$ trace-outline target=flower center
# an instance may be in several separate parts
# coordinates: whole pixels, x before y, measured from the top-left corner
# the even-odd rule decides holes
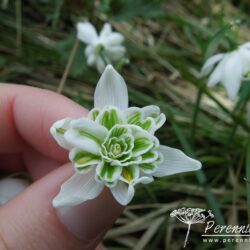
[[[104,45],[100,43],[96,45],[95,50],[96,53],[99,54],[104,50]]]
[[[121,148],[120,144],[116,143],[114,146],[114,154],[116,155],[120,154],[122,149]]]

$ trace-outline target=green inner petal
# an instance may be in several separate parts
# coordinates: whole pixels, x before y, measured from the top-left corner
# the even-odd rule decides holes
[[[95,108],[91,110],[89,116],[93,121],[95,121],[100,112],[100,110],[96,108]]]
[[[116,137],[118,138],[125,134],[129,134],[129,128],[124,126],[118,126],[120,125],[116,126],[112,129],[110,133],[109,138]]]
[[[156,165],[152,163],[143,163],[145,164],[140,164],[139,167],[147,173],[151,173],[156,169]]]
[[[159,157],[157,152],[153,151],[149,151],[147,152],[142,155],[142,162],[148,162],[146,163],[155,162],[157,161]]]
[[[81,151],[77,153],[76,154],[73,159],[73,162],[79,165],[84,165],[89,163],[90,165],[93,162],[99,161],[100,160],[100,156],[92,154],[88,152],[82,151]]]
[[[129,124],[133,124],[138,126],[144,129],[145,130],[149,131],[154,124],[153,119],[149,118],[143,119],[142,115],[140,111],[136,111],[134,112],[129,115],[128,114],[127,121]]]
[[[116,166],[113,166],[107,162],[104,162],[102,167],[101,168],[99,175],[102,179],[107,180],[109,181],[110,180],[111,182],[114,176],[117,172],[118,171],[120,171],[120,168]]]
[[[138,169],[136,165],[129,165],[131,166],[123,167],[122,174],[121,174],[123,178],[127,180],[130,183],[136,176],[137,171],[138,173]]]
[[[103,112],[99,120],[99,124],[103,125],[104,126],[108,129],[110,130],[113,127],[118,124],[121,124],[122,122],[122,120],[120,116],[119,115],[117,110],[113,108],[111,108]]]
[[[130,114],[127,118],[127,122],[130,124],[135,124],[139,122],[140,122],[140,121],[142,117],[141,113],[139,111],[135,111],[135,112]]]
[[[146,137],[142,137],[135,139],[134,143],[134,147],[133,152],[134,154],[143,153],[153,147],[153,143]]]
[[[87,171],[94,166],[90,165],[87,165],[89,166],[76,167],[76,171],[80,173],[83,173]]]

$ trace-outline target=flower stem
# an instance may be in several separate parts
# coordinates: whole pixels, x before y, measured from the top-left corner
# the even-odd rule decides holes
[[[70,55],[68,59],[67,64],[62,77],[57,90],[57,93],[61,93],[65,85],[67,78],[68,75],[71,67],[77,50],[79,45],[79,41],[80,40],[76,39],[73,47],[71,51]]]
[[[187,242],[190,231],[191,225],[189,222],[188,227],[188,228],[185,240],[184,245],[184,247],[185,249]]]

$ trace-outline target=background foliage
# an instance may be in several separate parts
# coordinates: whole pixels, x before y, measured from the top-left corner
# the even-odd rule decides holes
[[[142,106],[156,103],[167,116],[167,122],[158,134],[160,141],[164,144],[182,149],[188,154],[203,162],[203,171],[159,179],[149,185],[138,186],[136,195],[131,205],[126,208],[123,215],[108,233],[104,242],[108,249],[163,249],[174,250],[182,248],[187,226],[168,216],[173,209],[183,207],[198,207],[213,210],[218,224],[247,225],[249,208],[247,200],[249,184],[244,179],[247,175],[246,168],[250,163],[250,154],[247,150],[249,131],[246,115],[246,107],[250,89],[247,83],[243,85],[238,102],[234,103],[228,100],[223,89],[219,86],[211,90],[205,87],[206,81],[199,79],[199,72],[204,60],[215,52],[228,50],[250,40],[249,26],[250,22],[248,15],[250,8],[249,1],[240,1],[170,0],[166,1],[154,0],[105,0],[101,1],[37,0],[18,0],[12,1],[0,0],[0,81],[11,82],[45,88],[55,91],[58,86],[75,39],[75,25],[77,21],[87,17],[99,30],[105,21],[111,22],[115,29],[124,35],[130,63],[123,68],[121,72],[129,87],[131,105]],[[87,67],[84,56],[84,45],[81,44],[75,58],[63,93],[88,109],[92,106],[94,89],[99,76],[94,69]],[[243,249],[244,245],[209,243],[203,243],[201,236],[205,226],[197,223],[192,228],[186,249]]]

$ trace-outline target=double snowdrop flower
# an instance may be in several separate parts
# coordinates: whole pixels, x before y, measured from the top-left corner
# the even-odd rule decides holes
[[[73,176],[62,185],[59,194],[54,198],[53,203],[54,207],[59,207],[76,205],[88,200],[93,199],[99,195],[105,186],[110,189],[115,199],[122,205],[127,205],[133,197],[135,192],[134,186],[139,183],[147,184],[153,181],[155,177],[159,177],[171,175],[179,173],[197,170],[201,168],[201,163],[187,156],[180,150],[161,145],[154,133],[164,124],[166,119],[164,114],[160,113],[159,107],[152,105],[141,108],[133,107],[128,108],[128,93],[126,84],[123,78],[114,69],[111,65],[108,65],[102,75],[96,87],[94,98],[94,108],[89,112],[88,117],[84,117],[77,119],[66,118],[55,122],[51,128],[51,133],[59,145],[70,151],[69,157],[74,166],[75,172]]]
[[[85,54],[87,58],[87,64],[90,66],[95,66],[100,74],[103,72],[107,64],[111,64],[113,62],[119,62],[124,56],[126,50],[122,44],[124,39],[123,35],[117,32],[113,32],[110,23],[105,23],[98,37],[97,32],[95,28],[91,23],[87,22],[79,22],[77,25],[77,38],[81,41],[87,44],[85,51]]]
[[[201,71],[201,75],[204,76],[211,74],[208,81],[208,86],[212,87],[213,86],[220,82],[225,86],[228,95],[230,99],[234,100],[238,93],[241,85],[241,81],[245,78],[248,78],[248,74],[250,73],[250,41],[238,47],[238,49],[231,52],[217,54],[209,58],[205,63]]]

